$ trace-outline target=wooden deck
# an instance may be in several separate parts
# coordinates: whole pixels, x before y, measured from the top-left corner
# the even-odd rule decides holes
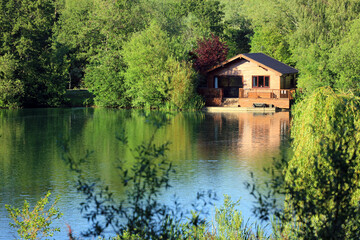
[[[202,111],[207,112],[213,113],[222,112],[222,113],[227,112],[250,112],[263,113],[276,112],[276,108],[274,107],[271,108],[267,107],[261,107],[257,108],[253,107],[206,107],[202,109]]]
[[[262,104],[270,108],[275,107],[285,109],[290,109],[290,103],[293,98],[293,94],[295,91],[295,89],[275,89],[257,88],[247,89],[239,88],[239,94],[238,103],[237,107],[246,108],[252,108],[256,105],[260,105]],[[219,107],[224,106],[223,101],[223,89],[219,88],[205,88],[198,92],[205,97],[206,106],[215,106]]]

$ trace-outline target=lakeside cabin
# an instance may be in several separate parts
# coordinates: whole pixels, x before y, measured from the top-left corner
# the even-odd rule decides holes
[[[297,70],[262,53],[248,53],[244,54],[240,54],[206,71],[206,87],[199,88],[199,94],[205,97],[206,106],[220,106],[243,107],[265,106],[269,107],[273,106],[278,108],[289,109],[291,100],[293,99],[292,95],[296,89],[296,78]]]

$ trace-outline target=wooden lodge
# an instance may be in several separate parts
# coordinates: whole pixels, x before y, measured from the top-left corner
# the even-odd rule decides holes
[[[205,97],[206,106],[230,106],[243,107],[272,106],[286,109],[290,108],[290,102],[292,99],[292,95],[295,91],[296,87],[296,75],[299,71],[262,53],[248,53],[246,54],[240,54],[210,69],[206,73],[206,87],[200,88],[199,93]]]

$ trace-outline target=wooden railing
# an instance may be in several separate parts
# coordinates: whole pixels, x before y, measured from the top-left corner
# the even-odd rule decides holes
[[[278,99],[280,98],[285,99],[283,98],[293,99],[293,94],[295,93],[296,89],[259,89],[261,88],[245,89],[239,88],[239,98],[267,98]]]

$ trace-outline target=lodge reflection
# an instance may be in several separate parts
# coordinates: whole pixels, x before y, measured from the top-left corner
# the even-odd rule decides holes
[[[209,119],[203,127],[199,134],[198,142],[199,152],[201,152],[203,157],[217,159],[217,157],[225,152],[231,152],[235,158],[240,158],[253,159],[258,157],[262,157],[267,154],[273,154],[275,150],[279,152],[279,148],[283,140],[289,135],[290,121],[290,112],[279,112],[266,114],[260,113],[222,113],[206,114]],[[212,128],[212,132],[208,130]]]

